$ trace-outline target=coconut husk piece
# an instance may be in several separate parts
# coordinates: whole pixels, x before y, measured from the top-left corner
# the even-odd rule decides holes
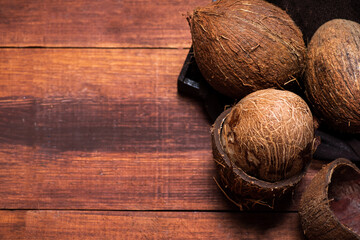
[[[294,189],[306,173],[307,164],[303,171],[287,179],[275,182],[269,182],[261,180],[249,175],[231,161],[224,151],[220,140],[222,128],[222,126],[227,116],[231,110],[231,108],[224,111],[216,120],[211,130],[213,156],[217,167],[219,180],[217,181],[218,185],[229,200],[239,207],[241,210],[254,208],[256,206],[261,205],[273,208],[277,208],[283,197],[291,195]]]
[[[311,240],[328,240],[333,239],[360,240],[360,170],[352,163],[348,159],[340,158],[324,166],[315,176],[303,194],[300,202],[299,213],[304,234]]]

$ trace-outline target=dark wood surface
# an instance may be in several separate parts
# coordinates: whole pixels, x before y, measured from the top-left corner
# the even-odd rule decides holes
[[[82,0],[77,1],[67,0],[59,1],[45,0],[39,1],[13,0],[3,0],[0,4],[0,37],[2,46],[15,47],[21,46],[54,47],[112,47],[163,48],[183,48],[189,47],[189,32],[185,18],[187,12],[192,10],[196,6],[210,2],[203,0],[174,0],[170,1],[132,0],[120,1],[116,0],[90,1]]]
[[[4,231],[0,232],[0,238],[5,237],[5,239],[15,239],[19,238],[26,239],[136,239],[177,239],[181,240],[186,239],[262,239],[266,240],[275,239],[303,239],[299,224],[297,213],[276,213],[269,215],[258,213],[212,212],[164,212],[112,211],[108,212],[100,211],[39,211],[29,210],[27,211],[3,211],[0,223],[8,229],[13,229],[5,234]]]
[[[313,162],[305,178],[290,201],[289,205],[278,211],[255,211],[241,212],[225,198],[212,179],[216,174],[211,152],[210,137],[210,124],[200,102],[178,94],[176,82],[191,43],[190,33],[184,15],[198,5],[202,5],[208,2],[203,0],[173,1],[47,1],[3,0],[0,5],[0,239],[282,239],[303,239],[297,212],[297,207],[301,193],[323,163],[318,161]]]

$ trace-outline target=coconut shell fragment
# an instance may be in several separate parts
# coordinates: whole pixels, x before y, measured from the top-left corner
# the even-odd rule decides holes
[[[299,213],[303,230],[309,240],[331,240],[335,239],[356,240],[360,240],[360,169],[355,166],[352,162],[346,159],[340,158],[326,165],[318,172],[304,192],[301,199],[299,209]]]
[[[322,120],[322,124],[328,127],[333,131],[349,133],[360,133],[360,24],[349,20],[339,19],[334,19],[322,25],[315,33],[312,38],[308,47],[308,56],[305,85],[306,89],[306,94],[313,108],[315,114]]]
[[[305,45],[302,37],[302,33],[285,11],[263,0],[219,0],[205,7],[197,8],[188,18],[191,30],[194,54],[198,66],[203,76],[215,90],[230,97],[239,99],[256,90],[268,88],[284,88],[298,86],[297,78],[303,71],[304,67]]]
[[[249,100],[251,101],[250,105],[254,105],[253,109],[243,109],[243,112],[236,106],[225,111],[217,118],[212,128],[212,140],[213,156],[216,163],[219,175],[221,188],[229,197],[235,203],[242,208],[251,208],[257,205],[264,205],[273,208],[286,195],[292,192],[304,175],[313,153],[318,143],[314,137],[314,132],[311,114],[303,100],[299,100],[300,97],[291,92],[272,89],[267,89],[254,92],[243,99],[237,104],[247,106]],[[239,164],[228,149],[227,141],[233,142],[237,135],[241,135],[241,132],[237,131],[230,133],[227,128],[231,128],[235,119],[249,129],[242,128],[245,138],[235,144],[246,146],[240,150],[234,150],[241,158],[244,157],[243,161],[252,161],[256,158],[259,163],[258,169],[261,169],[261,175],[244,165]],[[274,101],[268,102],[270,111],[265,112],[261,111],[256,113],[256,106],[262,109],[261,105],[263,100],[269,97]],[[295,98],[296,107],[292,108],[290,103],[285,101],[285,104],[280,104],[275,100],[283,97],[289,94],[289,99]],[[282,129],[280,131],[284,138],[276,138],[277,131],[273,127],[278,128],[282,125],[273,123],[279,120],[283,124],[288,123],[288,131]],[[304,126],[305,133],[300,134],[297,139],[288,139],[285,137],[292,137],[290,132],[299,130]],[[271,166],[271,164],[276,157],[271,155],[263,156],[264,152],[273,152],[278,154],[279,160],[275,165]],[[300,120],[302,126],[296,127],[296,119],[291,120],[291,116],[295,116],[300,113],[306,115],[306,117],[297,116]],[[284,165],[281,162],[285,156],[291,156]],[[251,127],[241,120],[253,122],[255,126]],[[263,135],[262,137],[258,136],[260,128],[264,128]],[[271,106],[272,103],[279,105],[276,114],[274,106]],[[268,136],[266,128],[276,135]],[[296,167],[296,171],[293,171],[292,167]],[[264,177],[270,177],[270,180],[265,178]],[[268,119],[264,116],[268,114]],[[270,139],[266,144],[267,138]],[[268,120],[272,117],[272,121]],[[286,136],[289,132],[290,136]]]

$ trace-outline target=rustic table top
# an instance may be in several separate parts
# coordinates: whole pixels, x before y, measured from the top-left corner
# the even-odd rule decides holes
[[[218,188],[213,178],[216,174],[211,152],[210,125],[201,103],[177,93],[177,79],[191,44],[191,37],[185,15],[196,6],[207,4],[209,0],[163,1],[123,1],[107,0],[51,1],[2,0],[0,4],[0,232],[0,239],[266,239],[304,239],[297,211],[300,194],[324,162],[316,161],[312,163],[305,178],[296,191],[290,205],[282,210],[272,211],[241,211],[230,203]]]

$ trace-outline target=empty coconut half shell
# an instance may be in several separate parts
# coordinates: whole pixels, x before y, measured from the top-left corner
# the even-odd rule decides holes
[[[303,230],[308,239],[313,240],[328,240],[333,239],[360,240],[360,170],[353,163],[346,159],[340,158],[324,166],[315,176],[305,191],[300,202],[299,213]]]
[[[216,120],[211,130],[213,155],[217,167],[219,178],[218,185],[229,200],[242,209],[250,209],[259,205],[263,205],[272,208],[276,208],[283,196],[288,195],[293,192],[294,188],[300,181],[305,174],[307,166],[299,173],[289,178],[274,182],[270,182],[259,179],[248,174],[234,163],[230,159],[225,152],[221,142],[221,132],[223,128],[223,125],[226,119],[231,110],[231,108],[224,111]]]

